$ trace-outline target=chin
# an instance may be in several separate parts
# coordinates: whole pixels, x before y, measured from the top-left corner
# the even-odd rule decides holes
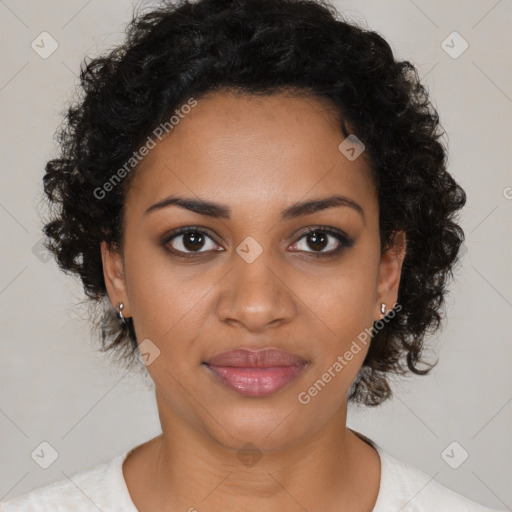
[[[212,437],[216,439],[222,446],[238,451],[245,445],[250,443],[263,452],[271,452],[285,449],[297,443],[305,433],[298,429],[297,416],[304,413],[299,409],[293,410],[291,406],[270,406],[268,402],[257,404],[253,403],[246,406],[234,407],[230,410],[224,409],[222,413],[215,414],[213,410],[209,410],[216,422],[211,417],[205,418],[209,425],[207,429]],[[300,427],[304,428],[304,423],[300,422]]]

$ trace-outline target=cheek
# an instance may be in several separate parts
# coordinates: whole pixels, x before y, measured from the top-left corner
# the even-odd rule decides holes
[[[300,293],[302,297],[308,297],[304,301],[308,305],[314,316],[321,320],[318,325],[323,325],[326,332],[339,348],[355,337],[367,327],[371,327],[374,319],[375,299],[377,288],[377,274],[370,262],[366,263],[360,259],[354,258],[354,263],[339,267],[332,276],[314,284],[309,282],[305,282]]]
[[[322,396],[319,401],[327,408],[335,406],[357,375],[367,354],[371,340],[371,328],[373,324],[377,274],[375,263],[358,255],[339,268],[331,278],[323,280],[320,286],[304,286],[301,293],[308,297],[306,302],[310,307],[312,321],[317,322],[322,341],[316,353],[318,363],[311,382],[307,385],[313,385],[319,378],[318,386],[310,391],[314,394],[316,388],[323,389],[324,385],[328,389],[317,394]]]
[[[203,274],[197,272],[192,276],[185,266],[181,266],[171,263],[161,248],[145,249],[139,245],[135,251],[126,251],[126,276],[131,307],[139,340],[150,338],[159,346],[170,343],[174,340],[190,337],[194,335],[189,326],[195,325],[201,310],[201,300],[205,301],[204,295],[208,288],[205,284]]]

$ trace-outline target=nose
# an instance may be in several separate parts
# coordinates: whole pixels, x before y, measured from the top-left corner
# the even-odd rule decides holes
[[[263,251],[257,259],[249,263],[234,253],[233,267],[223,284],[219,300],[217,304],[219,319],[226,323],[237,325],[254,332],[261,332],[271,325],[275,326],[290,322],[297,312],[297,303],[294,299],[291,284],[286,282],[286,277],[272,260],[270,251]]]

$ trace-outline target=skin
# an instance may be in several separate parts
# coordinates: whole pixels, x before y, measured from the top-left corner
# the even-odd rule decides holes
[[[396,303],[406,239],[401,232],[392,248],[380,257],[379,205],[364,154],[350,162],[337,147],[345,139],[338,121],[323,101],[278,93],[266,97],[240,96],[219,92],[199,98],[197,106],[142,160],[126,197],[122,252],[117,252],[101,243],[105,282],[112,304],[124,303],[123,316],[133,317],[138,340],[150,339],[161,352],[146,368],[154,382],[162,435],[134,449],[122,467],[131,498],[141,512],[156,510],[238,511],[372,510],[380,485],[380,460],[377,452],[346,427],[348,389],[359,371],[368,350],[366,345],[306,406],[298,401],[298,393],[308,390],[365,329],[381,318],[380,303],[386,303],[388,310]],[[286,387],[267,397],[244,397],[217,382],[201,363],[218,352],[239,348],[275,347],[295,353],[308,360],[308,366]],[[147,208],[172,194],[222,203],[231,209],[231,219],[214,219],[174,205],[144,215]],[[345,195],[363,207],[364,217],[348,206],[334,207],[292,219],[280,219],[281,210],[297,202],[327,197],[333,194]],[[165,251],[163,240],[175,228],[199,225],[206,233],[203,245],[196,245],[196,256],[188,260]],[[315,252],[329,253],[340,243],[329,233],[323,249],[302,234],[307,228],[321,225],[339,229],[355,241],[332,258],[314,259]],[[235,250],[250,235],[264,251],[249,264]],[[249,467],[236,456],[241,448],[249,442],[256,446],[262,457]],[[186,236],[178,236],[166,246],[189,253],[194,250]]]

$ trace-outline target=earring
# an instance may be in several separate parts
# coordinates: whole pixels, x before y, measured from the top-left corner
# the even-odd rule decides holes
[[[126,323],[126,320],[124,316],[123,315],[122,311],[123,307],[123,303],[121,301],[119,304],[119,310],[118,315],[121,320],[125,323]]]
[[[380,310],[382,315],[385,316],[386,310],[386,305],[385,303],[381,303],[381,308]]]

